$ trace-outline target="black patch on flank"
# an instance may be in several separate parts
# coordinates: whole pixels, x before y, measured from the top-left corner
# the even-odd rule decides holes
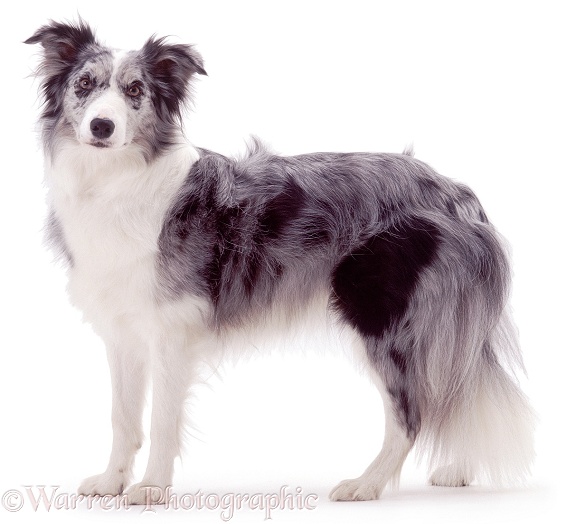
[[[193,213],[203,217],[208,229],[213,232],[213,246],[211,255],[201,275],[206,284],[209,295],[216,308],[216,314],[224,320],[238,318],[250,305],[267,306],[271,301],[278,282],[285,272],[285,264],[271,253],[271,244],[286,236],[292,222],[298,219],[304,206],[305,196],[301,187],[291,179],[286,179],[277,187],[264,188],[273,194],[267,196],[261,213],[255,217],[254,204],[246,198],[223,207],[211,201],[206,204],[204,199],[200,204],[203,214],[190,210],[183,210],[183,215]]]
[[[282,191],[275,197],[266,204],[264,211],[259,218],[259,224],[261,233],[263,233],[266,239],[273,240],[281,236],[287,227],[298,218],[304,206],[305,198],[305,194],[301,187],[290,176],[284,184]]]
[[[411,218],[370,239],[343,259],[333,272],[332,283],[333,290],[332,303],[333,307],[344,319],[364,336],[379,337],[396,326],[407,310],[410,298],[416,286],[419,274],[432,260],[439,242],[439,232],[434,225],[420,218]]]

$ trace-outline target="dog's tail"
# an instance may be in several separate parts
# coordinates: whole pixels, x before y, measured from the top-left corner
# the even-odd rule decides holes
[[[418,451],[429,456],[431,466],[442,466],[430,480],[438,484],[457,485],[469,483],[476,476],[497,484],[508,484],[525,478],[533,458],[533,416],[531,408],[516,382],[514,371],[523,367],[515,330],[507,311],[507,303],[510,274],[508,259],[503,243],[492,226],[479,217],[477,220],[447,219],[439,227],[442,237],[435,258],[420,276],[409,313],[409,329],[415,355],[413,361],[421,409],[421,428],[417,442]]]

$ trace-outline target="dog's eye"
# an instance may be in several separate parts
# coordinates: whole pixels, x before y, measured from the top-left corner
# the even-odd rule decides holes
[[[86,90],[91,90],[93,86],[93,85],[90,79],[86,77],[84,77],[80,79],[78,84],[81,89]]]
[[[126,94],[131,97],[134,98],[139,96],[142,94],[142,90],[140,86],[136,84],[133,84],[135,85],[131,85],[126,91]]]

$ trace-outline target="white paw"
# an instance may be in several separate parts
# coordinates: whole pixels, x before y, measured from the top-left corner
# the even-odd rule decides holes
[[[164,489],[152,483],[145,481],[143,481],[130,486],[124,494],[126,497],[129,504],[138,505],[149,505],[163,504],[167,501],[170,490],[170,487]]]
[[[115,496],[122,493],[128,482],[128,478],[124,473],[118,472],[113,473],[109,472],[104,472],[104,473],[86,478],[81,483],[78,489],[78,494],[83,495],[97,495],[101,496],[106,495],[111,495]]]
[[[469,473],[467,473],[461,468],[454,465],[440,466],[432,473],[429,479],[430,484],[435,486],[454,487],[460,487],[467,486],[472,482],[473,478]]]
[[[379,483],[371,482],[361,478],[357,478],[343,481],[333,488],[329,495],[330,500],[335,501],[358,501],[377,500],[384,488],[384,484],[381,487]]]

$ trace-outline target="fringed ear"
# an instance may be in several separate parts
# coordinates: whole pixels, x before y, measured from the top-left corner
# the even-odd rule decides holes
[[[53,22],[38,29],[36,33],[25,41],[26,44],[35,44],[39,43],[44,47],[45,68],[50,71],[55,72],[67,68],[77,57],[80,51],[89,46],[96,43],[95,35],[91,29],[84,21],[80,20],[77,25],[73,24],[61,23]]]
[[[180,44],[166,44],[164,39],[158,39],[151,37],[140,51],[147,65],[147,69],[151,76],[153,84],[169,112],[174,116],[178,116],[180,111],[180,105],[188,98],[190,81],[194,74],[206,75],[201,55],[191,46]]]
[[[67,78],[72,69],[79,54],[88,47],[97,44],[93,31],[84,21],[80,20],[77,25],[53,22],[38,29],[36,33],[25,41],[26,44],[35,44],[40,43],[43,47],[43,58],[35,74],[42,79],[42,92],[44,97],[45,107],[43,118],[56,118],[66,88]]]

